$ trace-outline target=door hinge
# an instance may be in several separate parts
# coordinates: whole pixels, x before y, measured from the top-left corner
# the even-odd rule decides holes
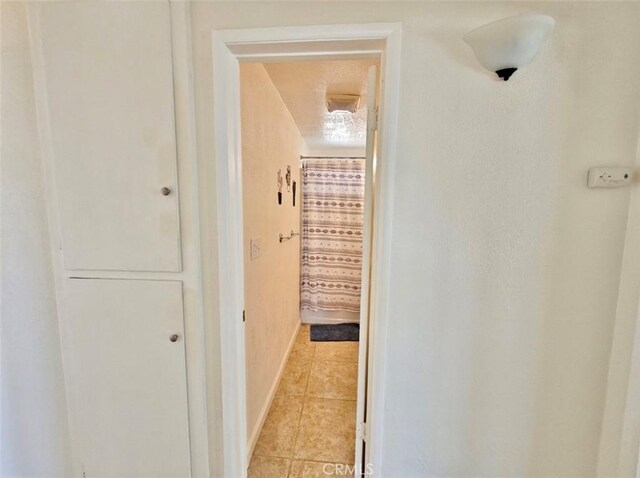
[[[378,130],[379,107],[375,107],[373,110],[371,122],[367,124],[367,131],[372,133]]]
[[[242,317],[243,324],[246,320],[246,317],[245,310],[243,310]]]
[[[366,442],[367,440],[366,423],[362,422],[361,422],[357,424],[356,430],[356,434],[357,438],[362,440]]]

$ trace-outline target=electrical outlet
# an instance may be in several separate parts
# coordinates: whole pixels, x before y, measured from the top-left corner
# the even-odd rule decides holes
[[[260,257],[262,253],[261,237],[255,237],[250,240],[250,260],[254,260]]]

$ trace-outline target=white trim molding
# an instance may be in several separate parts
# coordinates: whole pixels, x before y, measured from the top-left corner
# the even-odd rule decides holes
[[[247,451],[244,325],[242,319],[244,296],[243,258],[242,171],[240,121],[239,62],[252,61],[260,62],[363,58],[372,56],[381,58],[383,78],[377,161],[373,242],[370,317],[369,396],[371,400],[371,421],[368,425],[367,452],[376,475],[380,476],[382,448],[382,416],[384,401],[384,339],[387,321],[393,187],[399,93],[401,24],[397,23],[378,23],[229,30],[212,31],[215,153],[215,177],[217,209],[217,219],[203,213],[200,218],[203,229],[218,232],[219,309],[206,311],[205,316],[214,316],[219,312],[220,322],[221,398],[222,404],[224,477],[244,477],[247,472]],[[214,178],[200,178],[200,184],[214,184]],[[211,168],[205,167],[198,170],[209,172]]]

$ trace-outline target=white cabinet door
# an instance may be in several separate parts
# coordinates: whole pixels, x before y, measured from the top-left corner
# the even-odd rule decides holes
[[[79,270],[180,271],[180,257],[176,149],[169,2],[52,2],[39,5],[39,19],[44,79],[51,131],[53,164],[60,217],[65,268]],[[171,191],[167,196],[161,192],[166,186]]]
[[[181,478],[190,476],[190,459],[183,317],[182,287],[180,282],[162,281],[91,279],[68,279],[64,285],[68,312],[62,324],[63,354],[75,457],[86,477],[121,478]]]

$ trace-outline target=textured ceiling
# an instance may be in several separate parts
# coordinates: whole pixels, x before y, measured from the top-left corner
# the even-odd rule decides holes
[[[367,86],[368,67],[379,64],[378,59],[322,61],[285,63],[268,63],[264,66],[297,125],[310,150],[353,148],[364,148],[366,137]],[[357,94],[362,96],[358,111],[354,114],[340,112],[328,113],[326,106],[326,94]]]

